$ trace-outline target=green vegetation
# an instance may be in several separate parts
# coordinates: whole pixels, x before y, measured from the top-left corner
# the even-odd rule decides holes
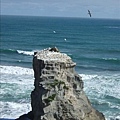
[[[51,83],[47,83],[47,85],[53,88],[55,88],[56,85],[59,89],[60,85],[64,85],[63,88],[64,89],[68,90],[69,89],[66,85],[65,82],[56,80],[53,80],[55,81]]]
[[[55,99],[56,95],[57,94],[54,94],[48,97],[49,98],[44,99],[45,103],[50,103],[51,102]]]
[[[50,83],[46,83],[47,87],[48,85],[49,91],[51,88],[55,88],[57,86],[59,89],[61,84],[62,86],[63,84],[63,89],[69,90],[67,89],[70,89],[66,86],[65,82],[56,80],[54,80],[54,81]],[[45,99],[44,100],[45,103],[47,104],[51,102],[55,99],[56,95],[57,94],[52,94],[52,95]]]

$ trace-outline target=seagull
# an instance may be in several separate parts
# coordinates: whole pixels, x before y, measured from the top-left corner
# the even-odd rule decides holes
[[[90,17],[92,16],[90,10],[88,10],[88,13]]]
[[[56,33],[56,31],[53,31],[53,33]]]
[[[65,38],[64,40],[66,41],[68,39]]]

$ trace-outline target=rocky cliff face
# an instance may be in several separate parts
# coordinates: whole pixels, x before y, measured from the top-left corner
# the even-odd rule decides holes
[[[91,104],[88,99],[83,90],[83,82],[81,77],[75,72],[74,68],[76,64],[72,61],[70,57],[65,54],[61,53],[55,48],[50,49],[50,48],[35,53],[34,55],[33,62],[34,75],[35,79],[34,84],[35,88],[32,92],[31,95],[31,99],[32,111],[34,115],[34,120],[105,120],[103,114],[92,108]]]

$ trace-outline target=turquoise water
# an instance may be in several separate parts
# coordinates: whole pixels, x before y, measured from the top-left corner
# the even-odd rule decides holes
[[[33,89],[33,82],[34,82],[32,66],[32,59],[34,51],[41,50],[50,47],[56,46],[60,51],[69,55],[77,64],[76,69],[77,73],[81,75],[84,82],[84,90],[88,96],[93,106],[94,107],[103,113],[108,120],[113,119],[120,118],[120,56],[120,20],[104,19],[95,19],[73,18],[66,18],[44,17],[15,16],[1,16],[1,39],[0,54],[1,58],[0,65],[1,75],[0,86],[0,106],[2,106],[0,110],[0,118],[15,118],[31,110],[30,101],[30,94]]]

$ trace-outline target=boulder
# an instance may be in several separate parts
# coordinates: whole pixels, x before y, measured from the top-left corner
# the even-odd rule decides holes
[[[81,76],[76,72],[74,68],[75,68],[76,64],[72,60],[67,54],[62,53],[61,54],[57,48],[55,49],[49,48],[37,52],[34,54],[33,61],[34,79],[35,77],[34,84],[35,87],[31,94],[31,101],[32,111],[34,116],[33,120],[105,120],[104,115],[100,112],[99,111],[94,109],[91,104],[88,98],[85,94],[83,90],[84,86]]]

